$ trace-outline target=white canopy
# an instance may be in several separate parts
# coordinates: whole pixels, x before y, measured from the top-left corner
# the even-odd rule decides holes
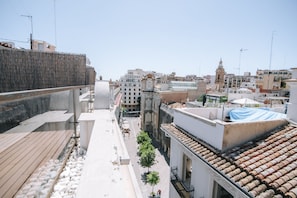
[[[240,98],[242,99],[237,99],[232,101],[231,103],[236,104],[247,105],[251,105],[260,104],[260,103],[254,100],[247,98]]]

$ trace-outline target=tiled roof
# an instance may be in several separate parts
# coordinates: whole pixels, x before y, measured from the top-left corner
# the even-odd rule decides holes
[[[236,184],[252,197],[257,197],[261,198],[268,197],[297,197],[297,126],[289,125],[270,133],[265,136],[233,148],[223,152],[216,151],[207,145],[183,131],[170,124],[163,124],[161,128],[172,135],[179,141],[211,166],[227,177],[231,182]]]

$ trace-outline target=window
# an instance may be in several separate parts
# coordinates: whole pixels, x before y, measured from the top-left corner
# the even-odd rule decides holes
[[[188,156],[184,154],[183,161],[183,177],[182,179],[185,185],[189,188],[190,188],[191,184],[192,167],[192,161]]]
[[[38,50],[40,51],[44,51],[43,48],[43,43],[38,43]]]
[[[214,182],[213,197],[214,198],[233,198],[233,196],[224,188],[219,184],[216,182]]]

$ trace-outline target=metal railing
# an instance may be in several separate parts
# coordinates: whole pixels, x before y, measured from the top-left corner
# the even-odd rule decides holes
[[[194,187],[190,184],[187,183],[180,178],[179,177],[177,173],[178,169],[177,167],[171,167],[171,183],[174,187],[180,196],[182,198],[194,198]]]

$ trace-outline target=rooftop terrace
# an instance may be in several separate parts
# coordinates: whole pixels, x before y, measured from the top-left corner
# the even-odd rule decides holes
[[[195,137],[200,139],[206,143],[219,150],[225,150],[234,146],[238,145],[256,137],[260,136],[267,132],[271,131],[277,127],[288,124],[286,119],[261,120],[246,122],[230,122],[224,121],[230,109],[216,108],[182,108],[180,109],[175,109],[174,116],[174,124],[179,128],[184,130],[188,132]]]

